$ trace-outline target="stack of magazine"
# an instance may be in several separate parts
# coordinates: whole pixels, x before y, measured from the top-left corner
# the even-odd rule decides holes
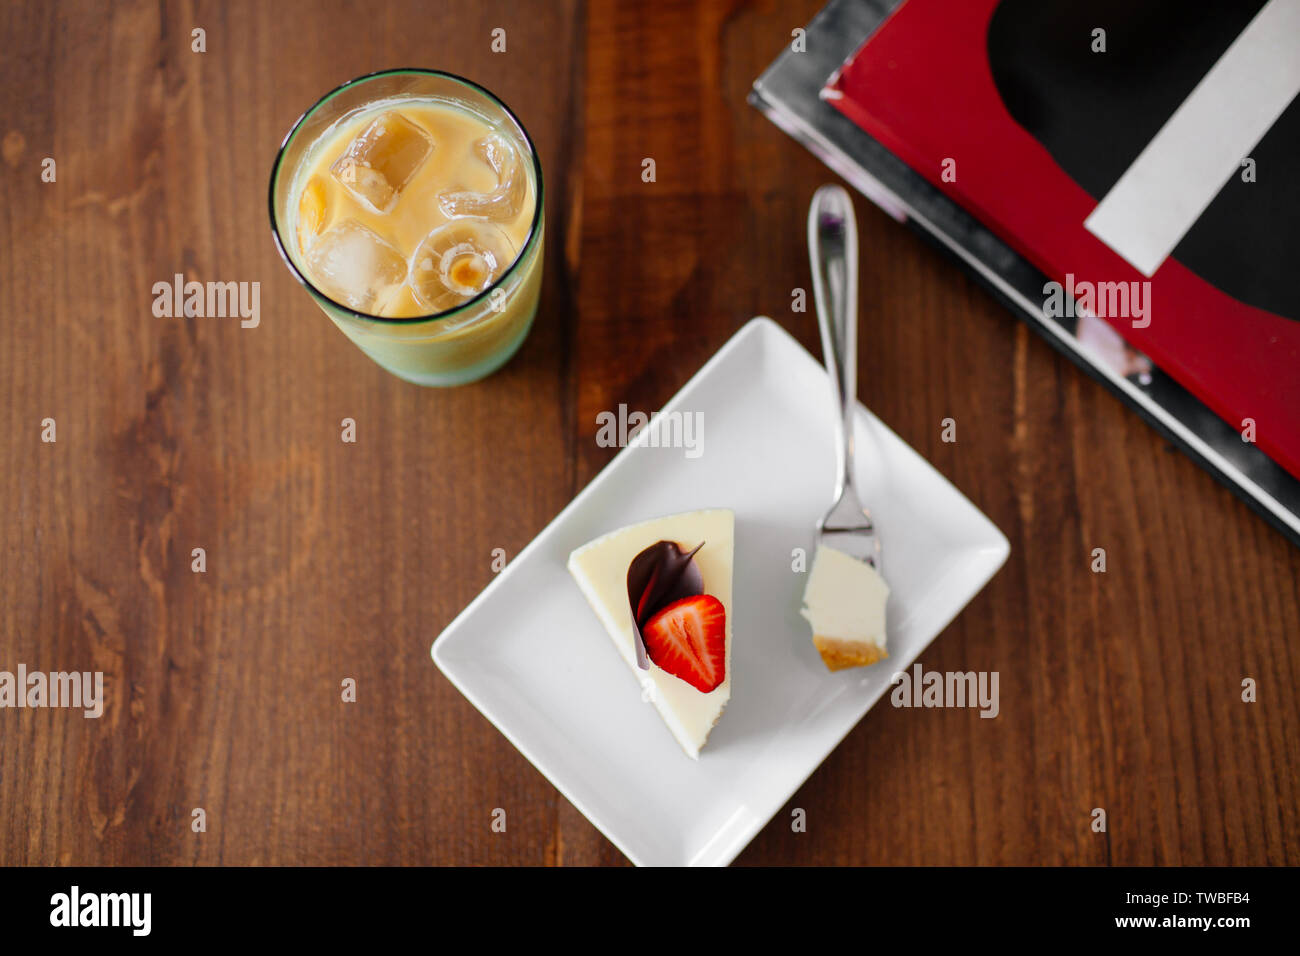
[[[888,213],[937,242],[1050,343],[1114,393],[1295,543],[1300,542],[1300,287],[1292,278],[1300,244],[1300,185],[1292,158],[1300,151],[1299,5],[1289,0],[1251,0],[1188,12],[1178,0],[1096,4],[1079,0],[831,0],[754,84],[750,102]]]

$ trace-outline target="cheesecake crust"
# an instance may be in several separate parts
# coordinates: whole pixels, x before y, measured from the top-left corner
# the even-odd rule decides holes
[[[813,641],[828,669],[834,671],[857,667],[868,666],[888,657],[887,650],[873,643],[852,641],[813,634]]]

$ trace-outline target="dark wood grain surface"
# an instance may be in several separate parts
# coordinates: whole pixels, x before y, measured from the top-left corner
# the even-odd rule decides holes
[[[810,194],[833,175],[744,103],[749,84],[818,7],[817,0],[788,3],[49,3],[24,1],[0,6],[0,271],[5,309],[0,367],[6,398],[0,433],[0,669],[103,670],[108,706],[99,721],[68,710],[0,709],[0,864],[622,864],[623,858],[431,665],[429,642],[493,578],[492,549],[514,556],[613,455],[594,441],[599,410],[659,407],[751,315],[769,314],[819,355],[813,313],[792,311],[792,290],[811,286],[802,228]],[[1019,323],[941,255],[864,201],[859,201],[863,311],[859,397],[989,515],[1013,543],[1009,563],[921,658],[928,669],[999,671],[1002,711],[874,709],[739,858],[740,863],[1300,864],[1300,552]],[[547,179],[550,238],[540,318],[521,354],[499,375],[460,390],[424,390],[389,377],[331,327],[279,262],[268,229],[265,194],[272,157],[293,120],[331,86],[360,73],[403,64],[444,68],[485,82],[517,110],[538,142]],[[261,282],[261,321],[154,318],[152,286],[178,273],[190,279]],[[358,442],[340,442],[342,418],[357,420]],[[340,702],[342,678],[357,680],[357,703]],[[792,808],[807,811],[808,833],[791,832]],[[1107,573],[1090,571],[1092,549],[1106,549]],[[190,570],[194,547],[206,549],[207,573]],[[1257,681],[1258,702],[1241,701],[1243,678]],[[490,828],[495,807],[508,810],[507,833]],[[491,52],[494,27],[506,29],[507,52]],[[1107,832],[1090,829],[1095,807],[1107,809]],[[56,419],[57,442],[41,441],[43,419]],[[193,28],[206,30],[206,53],[191,51]],[[656,182],[642,182],[642,159],[656,159]],[[946,417],[957,421],[957,442],[940,440]],[[208,830],[192,832],[191,810],[202,807]],[[56,182],[41,181],[44,158],[56,160]]]

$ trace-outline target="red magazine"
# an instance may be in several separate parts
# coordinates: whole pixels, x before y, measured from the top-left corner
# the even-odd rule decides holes
[[[1037,0],[906,0],[832,78],[822,95],[851,120],[978,219],[1058,284],[1044,288],[1044,309],[1078,309],[1098,316],[1293,475],[1300,475],[1300,211],[1293,158],[1300,146],[1300,58],[1292,2],[1217,4],[1212,15],[1195,3],[1042,3]]]

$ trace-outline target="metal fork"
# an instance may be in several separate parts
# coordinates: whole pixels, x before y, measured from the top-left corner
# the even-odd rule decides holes
[[[818,542],[838,550],[881,570],[881,551],[870,512],[862,505],[855,488],[854,449],[854,426],[856,406],[856,359],[858,238],[852,203],[848,193],[839,185],[824,185],[817,190],[809,207],[808,238],[814,293],[825,363],[839,417],[836,443],[838,476],[834,502],[818,524]]]

